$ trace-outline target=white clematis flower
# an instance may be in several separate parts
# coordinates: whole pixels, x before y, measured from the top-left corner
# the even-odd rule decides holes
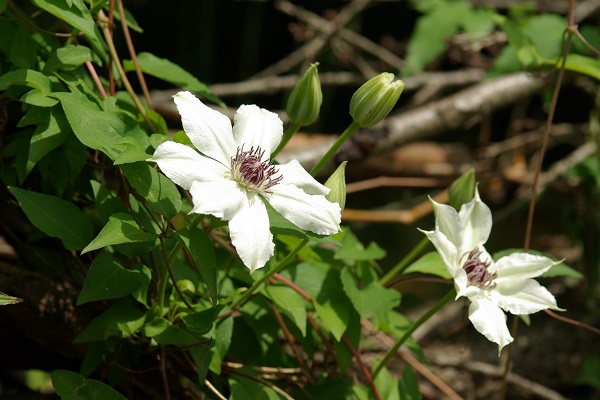
[[[224,115],[207,107],[190,92],[179,92],[173,97],[181,116],[185,132],[200,154],[188,146],[170,141],[165,142],[158,146],[150,161],[155,161],[168,178],[191,193],[194,206],[191,212],[212,215],[228,222],[231,240],[241,259],[251,272],[264,266],[274,253],[274,245],[267,212],[263,198],[276,210],[293,223],[302,229],[325,235],[338,232],[341,218],[340,206],[325,199],[328,189],[313,178],[295,160],[283,165],[271,165],[270,155],[280,142],[283,130],[281,121],[277,115],[254,105],[242,105],[235,114],[233,129],[229,119]]]
[[[491,211],[481,200],[476,190],[475,196],[469,203],[463,204],[459,212],[450,206],[433,201],[436,220],[435,231],[423,231],[436,248],[454,281],[457,294],[456,298],[467,297],[471,302],[469,309],[469,318],[475,328],[489,340],[498,344],[500,352],[504,346],[513,341],[506,324],[506,316],[502,310],[518,315],[534,313],[549,308],[558,309],[555,298],[549,291],[532,278],[541,275],[557,263],[546,257],[524,253],[513,253],[494,262],[484,246],[489,236],[492,225]]]

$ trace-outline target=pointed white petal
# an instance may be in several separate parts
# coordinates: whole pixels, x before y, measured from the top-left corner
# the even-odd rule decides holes
[[[233,140],[231,122],[226,116],[210,108],[204,104],[190,92],[179,92],[174,96],[174,100],[182,119],[183,128],[195,147],[204,154],[222,163],[226,166],[229,166],[231,156],[235,155],[237,146]]]
[[[500,259],[490,267],[490,272],[498,272],[498,278],[494,281],[499,283],[526,279],[536,277],[542,274],[558,263],[547,257],[520,252],[521,253],[513,253]]]
[[[528,279],[520,281],[507,281],[496,286],[490,293],[491,299],[500,307],[506,311],[516,315],[527,314],[531,314],[548,308],[557,309],[557,304],[555,298],[548,290],[532,279]]]
[[[230,234],[233,246],[235,247],[243,263],[249,268],[251,273],[257,269],[263,267],[266,263],[274,254],[274,248],[273,237],[270,231],[268,215],[264,204],[257,196],[249,203],[229,221]]]
[[[462,250],[462,244],[464,237],[463,232],[464,228],[462,225],[458,214],[454,208],[448,205],[438,203],[431,199],[434,207],[436,226],[436,230],[441,232],[458,250]]]
[[[293,185],[300,188],[308,194],[323,195],[323,196],[329,193],[330,189],[326,187],[314,179],[300,164],[297,160],[293,160],[285,164],[276,166],[283,178],[280,184],[287,185]]]
[[[224,179],[214,182],[194,182],[190,190],[193,200],[194,206],[191,212],[202,214],[209,214],[227,221],[232,219],[236,214],[245,208],[248,201],[245,190],[239,188],[235,181]]]
[[[456,247],[443,233],[436,229],[433,231],[427,231],[419,230],[426,234],[435,247],[446,266],[450,275],[454,278],[456,278],[457,270],[463,270],[459,264],[460,256]],[[466,286],[466,282],[463,286]],[[466,273],[465,278],[466,280]]]
[[[185,145],[171,141],[167,141],[158,146],[150,161],[155,161],[166,176],[175,183],[189,191],[194,181],[214,181],[221,180],[227,170],[223,165],[211,159],[201,155],[191,148]]]
[[[244,150],[250,150],[251,147],[260,147],[264,152],[264,159],[268,159],[281,140],[283,131],[282,122],[278,115],[255,105],[241,105],[237,111],[234,118],[233,136],[237,147],[244,145]]]
[[[341,210],[339,204],[330,202],[323,196],[319,195],[311,195],[294,186],[278,184],[271,189],[274,192],[268,198],[269,203],[281,214],[290,221],[302,229],[311,231],[318,234],[325,235],[332,234],[338,232],[341,219]]]
[[[476,330],[485,336],[489,340],[499,345],[499,353],[503,347],[513,341],[506,324],[506,316],[498,306],[491,301],[485,298],[480,298],[472,301],[469,310],[469,318]]]
[[[461,234],[463,238],[462,244],[463,246],[463,251],[469,251],[483,246],[488,241],[492,226],[492,216],[489,207],[481,201],[478,191],[476,191],[474,198],[468,203],[462,205],[459,213],[460,223],[463,229]]]

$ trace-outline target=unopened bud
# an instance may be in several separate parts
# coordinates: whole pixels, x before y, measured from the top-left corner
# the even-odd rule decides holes
[[[350,113],[355,122],[363,127],[375,125],[386,117],[395,105],[404,88],[404,82],[400,80],[394,81],[394,75],[391,73],[382,73],[363,84],[354,94],[350,103]]]
[[[296,124],[304,126],[309,125],[317,120],[322,102],[322,95],[320,82],[317,69],[319,62],[312,64],[305,72],[291,93],[287,103],[286,110],[291,121]]]
[[[323,185],[330,189],[330,192],[325,196],[327,200],[333,202],[337,202],[342,210],[344,209],[346,200],[346,190],[345,173],[345,169],[347,162],[346,160],[340,164],[336,170]]]

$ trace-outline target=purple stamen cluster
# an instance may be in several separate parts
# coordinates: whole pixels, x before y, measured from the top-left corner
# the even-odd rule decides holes
[[[242,146],[237,149],[236,156],[231,158],[230,169],[235,180],[241,185],[247,189],[256,192],[267,193],[270,188],[279,183],[282,179],[282,175],[274,176],[278,173],[278,169],[270,163],[268,159],[263,160],[264,152],[259,147],[253,148],[245,152]]]
[[[463,267],[467,275],[469,285],[476,286],[483,290],[488,290],[496,287],[494,280],[497,276],[497,272],[491,273],[488,269],[491,264],[489,261],[485,262],[481,261],[480,258],[482,251],[475,249],[464,255],[467,255],[467,259]]]

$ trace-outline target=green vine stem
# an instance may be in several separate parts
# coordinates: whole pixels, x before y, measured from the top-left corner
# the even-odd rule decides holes
[[[451,300],[455,298],[456,292],[453,288],[429,310],[415,322],[411,326],[386,354],[382,360],[375,368],[372,375],[374,379],[385,365],[386,365],[399,349],[414,332],[425,322]]]
[[[334,155],[341,146],[360,126],[357,122],[353,121],[348,127],[336,141],[328,151],[311,170],[310,173],[314,177],[332,156]]]
[[[575,4],[574,0],[570,0],[568,19],[568,26],[566,30],[567,37],[564,45],[557,78],[554,85],[552,98],[544,129],[543,137],[534,175],[531,191],[531,195],[527,220],[525,237],[524,242],[524,252],[529,251],[532,232],[532,228],[538,191],[538,186],[541,170],[549,139],[552,124],[562,83],[564,78],[566,61],[569,53],[574,33],[578,29],[575,23],[574,14]],[[508,375],[512,361],[512,350],[513,346],[512,343],[508,345],[508,353],[505,362],[499,399],[504,399],[506,395],[507,383]],[[515,338],[519,324],[519,317],[515,315],[512,322],[511,335]]]
[[[98,21],[103,33],[109,49],[110,54],[121,77],[124,86],[135,104],[137,109],[142,115],[146,122],[153,131],[157,131],[157,130],[153,122],[148,117],[145,109],[138,98],[129,81],[122,66],[110,33],[109,22],[103,11],[101,10],[98,15]]]
[[[137,76],[145,98],[147,104],[150,109],[153,108],[151,99],[147,85],[142,71],[138,61],[136,52],[132,41],[127,23],[126,15],[124,9],[123,0],[118,0],[118,6],[122,28],[126,43],[136,71]]]
[[[273,268],[252,284],[250,288],[241,294],[239,298],[232,304],[230,308],[234,310],[244,304],[262,285],[264,283],[275,274],[281,271],[281,269],[291,261],[297,254],[309,241],[308,239],[304,239],[299,243],[297,247],[293,250],[284,258]]]
[[[273,151],[271,155],[271,159],[273,160],[280,151],[284,148],[291,138],[297,131],[300,127],[301,125],[291,122],[283,136],[283,137],[280,143],[277,148]]]
[[[429,239],[425,236],[404,258],[382,277],[379,281],[380,284],[384,286],[393,278],[404,270],[422,251],[429,243]]]

